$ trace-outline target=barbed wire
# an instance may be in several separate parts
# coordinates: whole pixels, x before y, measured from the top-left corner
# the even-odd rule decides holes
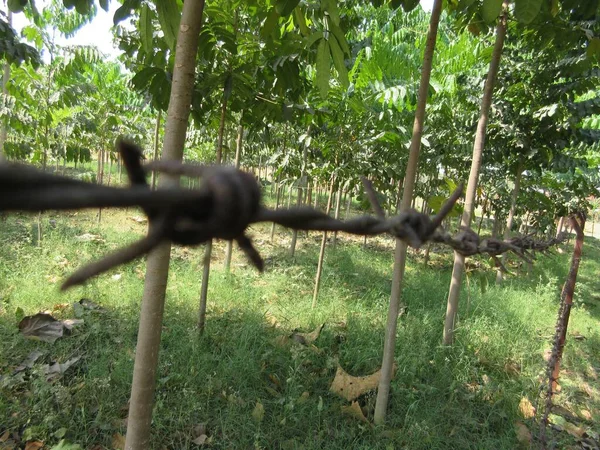
[[[79,269],[63,282],[62,289],[77,285],[116,266],[129,262],[149,252],[159,244],[166,241],[185,246],[199,245],[213,239],[235,240],[254,266],[262,272],[265,263],[246,232],[250,225],[263,222],[272,222],[291,229],[311,231],[333,231],[370,236],[387,233],[405,242],[412,247],[419,248],[426,242],[434,242],[446,245],[464,256],[487,253],[501,270],[509,272],[497,256],[510,251],[529,263],[535,258],[534,251],[544,252],[565,238],[538,241],[529,236],[515,238],[505,241],[493,238],[482,238],[469,228],[461,228],[454,237],[440,227],[462,194],[463,186],[459,185],[433,218],[411,209],[386,218],[370,183],[363,178],[364,186],[377,217],[367,215],[342,221],[310,207],[299,207],[273,210],[261,205],[261,189],[253,175],[228,166],[209,166],[185,164],[178,161],[154,161],[142,167],[143,152],[136,145],[122,140],[117,146],[132,186],[124,188],[103,186],[45,172],[20,164],[0,164],[0,211],[25,211],[64,210],[137,206],[142,208],[149,221],[149,230],[145,237]],[[199,189],[165,188],[151,191],[145,176],[152,171],[177,176],[200,177],[202,181]]]

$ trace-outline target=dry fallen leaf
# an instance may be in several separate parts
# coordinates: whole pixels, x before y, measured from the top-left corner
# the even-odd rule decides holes
[[[296,333],[298,332],[293,333],[292,338],[295,341],[305,345],[313,344],[320,335],[322,330],[325,325],[325,322],[309,333]]]
[[[580,416],[584,418],[586,420],[592,420],[592,415],[590,411],[585,409],[584,409],[580,411]]]
[[[28,368],[32,368],[34,364],[43,354],[44,353],[37,350],[33,350],[20,364],[20,365],[15,368],[14,373],[17,373],[22,371]],[[2,442],[1,439],[0,442]]]
[[[10,435],[9,431],[5,431],[1,436],[0,434],[0,442],[5,442],[9,439]]]
[[[57,378],[64,374],[69,368],[79,361],[81,357],[78,356],[71,359],[62,364],[57,362],[51,365],[46,365],[44,368],[46,375],[47,380],[49,381],[52,379]]]
[[[349,416],[365,423],[369,423],[366,417],[365,417],[359,404],[357,401],[353,401],[350,406],[341,406],[341,414]]]
[[[124,450],[125,446],[125,437],[119,433],[115,433],[112,437],[112,446],[114,450]]]
[[[197,439],[192,440],[192,444],[193,443],[196,445],[201,446],[206,443],[208,436],[205,434],[201,434],[201,435],[196,438]]]
[[[504,371],[509,375],[513,376],[517,376],[521,373],[521,368],[519,364],[514,361],[509,360],[505,363],[504,367]]]
[[[41,441],[37,440],[33,441],[30,441],[26,442],[25,449],[26,450],[36,450],[41,449],[44,445],[45,444]]]
[[[526,419],[527,419],[531,418],[535,416],[535,409],[527,397],[522,397],[522,398],[519,404],[519,410],[522,416]]]
[[[517,421],[515,424],[515,431],[517,439],[522,446],[528,448],[531,443],[532,437],[531,433],[525,424],[521,422]]]
[[[53,343],[63,335],[63,324],[49,314],[39,313],[32,316],[26,316],[19,322],[18,327],[21,332],[25,337],[46,342]]]
[[[365,393],[375,389],[378,385],[381,374],[381,370],[378,371],[370,375],[361,377],[355,377],[348,374],[338,365],[335,377],[330,387],[330,391],[339,395],[349,401],[354,400]]]
[[[262,422],[263,421],[265,412],[264,407],[258,400],[253,410],[252,415],[253,419],[258,422]]]

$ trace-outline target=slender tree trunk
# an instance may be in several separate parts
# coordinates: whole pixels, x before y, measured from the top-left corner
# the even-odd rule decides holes
[[[204,332],[206,315],[208,288],[212,250],[212,240],[209,240],[205,246],[205,253],[203,261],[203,272],[201,286],[198,321],[198,327],[200,335]],[[218,133],[218,139],[216,151],[216,164],[221,164],[225,123],[227,107],[227,99],[224,88],[219,128]]]
[[[484,197],[484,199],[482,209],[482,215],[479,222],[477,233],[479,235],[481,234],[481,230],[483,221],[485,216],[486,216],[487,209],[488,197],[487,192]]]
[[[334,214],[335,219],[339,219],[342,191],[342,187],[338,185],[338,191],[336,197],[335,212],[335,216]],[[333,236],[332,247],[335,249],[337,245],[337,232],[336,230],[333,234]]]
[[[234,166],[239,169],[240,161],[240,157],[242,149],[243,137],[244,128],[243,127],[243,111],[240,118],[240,122],[238,126],[236,144],[236,148]],[[226,253],[225,268],[226,272],[230,272],[231,261],[232,257],[233,243],[232,241],[227,241],[226,248]]]
[[[566,341],[567,331],[577,278],[578,270],[582,254],[582,250],[584,238],[583,230],[585,225],[585,220],[582,216],[580,221],[577,220],[576,216],[571,216],[570,221],[576,234],[576,239],[573,252],[571,265],[568,277],[563,288],[562,297],[563,308],[562,323],[560,327],[558,341],[558,351],[552,372],[553,384],[558,380],[560,371],[560,365]]]
[[[135,450],[151,448],[150,437],[154,392],[162,326],[162,321],[169,265],[171,243],[166,242],[161,244],[148,254],[147,262],[134,367],[133,380],[128,419],[128,426],[125,445],[125,450]],[[166,124],[163,148],[163,158],[167,160],[182,160],[195,77],[196,57],[204,5],[204,0],[186,0],[183,7],[176,47],[172,86]],[[159,187],[171,187],[179,185],[178,177],[163,175],[160,180]]]
[[[327,231],[324,231],[323,233],[319,256],[317,270],[313,295],[312,306],[313,310],[317,304],[318,295],[320,287],[322,269],[324,258],[325,249],[327,238]],[[328,197],[326,211],[326,215],[330,212],[334,188],[335,176],[332,175]]]
[[[278,210],[279,208],[280,201],[281,197],[282,187],[279,181],[279,177],[277,177],[277,179],[276,184],[277,182],[276,191],[276,201],[275,210]],[[271,243],[273,243],[274,237],[275,227],[275,223],[273,222],[271,226],[271,232],[270,236],[271,240]]]
[[[153,160],[157,161],[158,157],[159,147],[160,125],[161,127],[162,110],[159,109],[158,111],[155,125],[154,142]],[[151,179],[151,184],[153,191],[156,187],[156,183],[158,174],[156,172],[152,172]]]
[[[513,191],[511,197],[511,203],[507,220],[506,227],[504,235],[504,241],[511,237],[510,236],[513,224],[515,211],[516,211],[517,199],[519,194],[520,184],[523,168],[523,164],[521,160],[518,166],[514,184]],[[496,283],[498,284],[502,283],[503,279],[503,272],[499,269],[497,270]],[[502,256],[501,261],[504,266],[506,259],[506,252]]]
[[[380,425],[384,423],[386,415],[393,369],[398,313],[400,309],[400,300],[401,286],[406,262],[407,244],[397,239],[396,243],[392,284],[387,320],[383,353],[381,376],[378,388],[374,417],[375,424]],[[442,0],[434,0],[424,54],[418,96],[417,108],[415,113],[409,158],[404,179],[404,188],[401,206],[402,211],[407,210],[411,203],[416,175],[419,154],[425,116],[425,110],[434,53],[440,16],[442,9]]]
[[[304,144],[303,151],[303,157],[301,173],[297,193],[298,195],[297,200],[297,207],[301,206],[302,202],[303,194],[303,184],[306,177],[306,171],[308,150],[308,146]],[[297,241],[298,231],[294,229],[292,232],[292,238],[290,248],[290,256],[293,258],[295,254],[296,245]],[[307,131],[307,136],[310,132],[310,125]]]
[[[351,205],[352,199],[352,194],[350,190],[348,191],[347,200],[347,204],[345,214],[345,220],[347,220],[349,218]]]
[[[563,216],[561,217],[560,218],[557,226],[556,237],[557,238],[558,238],[562,231],[564,225],[564,221],[565,217]]]
[[[480,117],[475,138],[472,161],[461,224],[465,227],[470,227],[473,212],[479,172],[485,140],[489,112],[492,100],[495,81],[501,57],[506,31],[506,12],[507,6],[506,1],[503,5],[503,11],[496,28],[496,38],[492,56],[483,94]],[[448,298],[443,340],[444,345],[451,345],[454,340],[454,333],[462,276],[464,271],[465,257],[455,251],[454,256],[454,265]]]
[[[122,182],[122,161],[120,155],[121,154],[117,154],[118,170],[119,184],[123,183]]]

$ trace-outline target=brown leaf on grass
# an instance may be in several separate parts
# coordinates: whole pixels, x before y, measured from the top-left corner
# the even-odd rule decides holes
[[[325,322],[309,333],[302,333],[294,332],[292,336],[293,340],[300,343],[304,345],[308,345],[313,344],[320,335],[322,330],[325,325]]]
[[[58,378],[64,374],[69,368],[79,361],[81,357],[75,357],[61,364],[57,362],[51,365],[47,364],[44,368],[45,373],[48,381]]]
[[[520,374],[521,370],[520,364],[514,361],[510,360],[506,362],[504,366],[504,370],[508,375],[513,376],[517,376]]]
[[[26,442],[25,446],[25,450],[36,450],[41,449],[44,445],[45,444],[41,441],[37,440],[33,441],[30,441]]]
[[[196,438],[204,434],[206,434],[207,430],[207,428],[206,423],[201,423],[194,426],[192,432],[194,438]]]
[[[50,315],[43,313],[39,313],[32,316],[26,316],[19,322],[18,327],[21,332],[25,337],[46,342],[53,343],[62,336],[64,327],[61,321],[59,321]]]
[[[253,410],[252,415],[253,419],[257,422],[261,422],[263,421],[265,412],[264,407],[258,400]]]
[[[341,406],[341,414],[346,415],[365,423],[369,423],[366,417],[365,417],[359,404],[357,401],[353,401],[350,406]]]
[[[124,450],[125,446],[125,436],[124,436],[119,433],[115,433],[112,437],[112,448],[115,450]]]
[[[193,440],[191,441],[196,445],[201,446],[205,444],[208,438],[209,437],[205,434],[200,435],[200,436]]]
[[[70,331],[76,326],[81,325],[85,322],[84,321],[83,319],[67,319],[62,321],[62,323],[65,329]]]
[[[0,435],[0,443],[6,442],[9,439],[10,435],[9,431],[6,431]]]
[[[532,404],[527,397],[522,397],[519,404],[519,410],[522,416],[526,419],[527,419],[531,418],[535,416],[535,409]]]
[[[310,394],[308,391],[304,391],[298,399],[297,402],[298,404],[302,404],[306,402],[310,396]]]
[[[585,409],[579,411],[579,415],[586,420],[592,420],[592,415],[590,411]]]
[[[378,385],[381,374],[381,370],[367,376],[359,377],[351,376],[338,365],[335,377],[330,387],[330,391],[344,398],[349,401],[352,401],[365,393],[375,389]],[[395,366],[394,368],[393,374],[395,371]]]
[[[529,448],[532,440],[532,435],[528,428],[524,423],[518,421],[514,423],[515,431],[517,439],[522,446]]]
[[[32,368],[35,363],[43,354],[44,353],[38,350],[34,350],[15,368],[14,372],[15,374],[23,371],[27,369],[28,368]],[[1,439],[0,442],[2,442]]]

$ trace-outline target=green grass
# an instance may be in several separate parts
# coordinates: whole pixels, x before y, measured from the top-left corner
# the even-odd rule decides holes
[[[508,279],[501,288],[493,287],[494,270],[473,271],[463,290],[456,344],[451,349],[440,346],[452,254],[435,252],[428,267],[413,253],[407,269],[403,299],[409,310],[400,318],[396,346],[397,373],[393,381],[387,427],[380,430],[341,414],[346,402],[328,391],[338,363],[352,375],[368,375],[380,367],[393,257],[391,238],[370,239],[365,250],[361,240],[343,236],[336,250],[328,249],[318,307],[310,309],[320,236],[313,232],[307,240],[302,233],[295,260],[286,254],[290,233],[278,229],[275,246],[269,243],[269,226],[253,228],[258,248],[266,259],[266,273],[259,275],[237,251],[230,276],[222,270],[224,243],[218,244],[213,258],[206,334],[200,338],[195,327],[203,248],[173,250],[164,321],[153,425],[153,448],[194,448],[192,427],[204,422],[214,449],[499,449],[518,448],[514,421],[533,424],[519,416],[519,403],[525,395],[535,404],[545,364],[542,357],[552,335],[560,291],[570,264],[570,245],[559,256],[540,256],[531,274]],[[103,211],[103,224],[97,225],[93,211],[67,215],[43,215],[44,238],[40,248],[31,244],[31,227],[36,217],[12,216],[0,223],[0,375],[0,434],[7,429],[27,439],[41,439],[51,448],[66,430],[65,439],[89,449],[98,444],[109,449],[115,433],[124,433],[145,267],[141,259],[62,294],[57,288],[61,280],[80,265],[137,238],[145,228],[130,219],[137,211]],[[581,423],[599,433],[600,403],[596,374],[600,371],[600,243],[587,238],[569,330],[585,335],[583,340],[568,339],[558,402],[574,414],[587,410],[595,416]],[[85,297],[105,307],[105,313],[83,312],[84,325],[52,344],[23,339],[16,326],[21,309],[27,315],[50,309],[58,319],[76,316],[71,304]],[[48,382],[37,365],[19,382],[10,373],[34,348],[44,352],[38,364],[83,357],[58,381]],[[314,347],[278,345],[277,337],[298,329],[309,332],[323,322],[327,324]],[[375,394],[359,399],[371,421]],[[265,407],[264,419],[258,422],[251,415],[258,401]],[[84,232],[101,236],[101,242],[76,241]],[[569,435],[561,433],[552,437],[560,443],[573,442]]]

